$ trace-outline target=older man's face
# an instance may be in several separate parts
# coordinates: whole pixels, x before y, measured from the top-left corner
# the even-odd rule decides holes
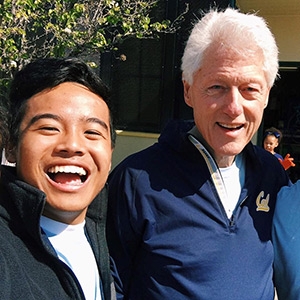
[[[184,81],[185,97],[186,103],[193,108],[195,122],[198,129],[213,150],[215,159],[220,167],[230,166],[236,154],[240,153],[245,146],[251,139],[261,123],[264,108],[266,107],[268,100],[269,90],[263,67],[262,55],[258,55],[254,57],[240,57],[228,51],[211,51],[206,55],[201,68],[194,74],[194,80],[192,86]]]

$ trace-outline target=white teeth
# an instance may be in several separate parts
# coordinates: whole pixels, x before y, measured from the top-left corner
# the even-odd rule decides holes
[[[76,173],[82,176],[86,175],[86,171],[82,168],[77,166],[55,166],[50,168],[49,168],[48,172],[53,173],[59,173],[57,172],[66,173]]]
[[[220,125],[220,126],[230,129],[235,129],[240,127],[242,125],[235,126],[237,125],[232,125],[219,123]]]

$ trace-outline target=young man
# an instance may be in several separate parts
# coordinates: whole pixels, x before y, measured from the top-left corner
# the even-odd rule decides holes
[[[274,300],[274,289],[272,278],[273,249],[271,241],[271,228],[276,196],[280,188],[289,182],[286,173],[277,160],[263,149],[252,144],[251,140],[260,125],[264,109],[267,105],[269,93],[278,72],[278,51],[274,38],[263,19],[257,16],[243,14],[231,8],[224,11],[211,11],[196,24],[187,43],[182,62],[184,93],[186,103],[193,108],[194,122],[173,122],[164,131],[155,145],[128,158],[115,168],[109,179],[108,243],[119,273],[118,283],[120,297],[133,300],[145,299],[150,300],[173,299],[180,300],[203,299],[216,300],[225,299]]]
[[[0,266],[1,270],[0,291],[0,299],[98,299],[107,300],[113,297],[109,258],[105,236],[106,204],[105,184],[111,165],[111,158],[114,145],[114,134],[109,106],[109,90],[86,64],[77,59],[42,59],[30,63],[17,73],[11,85],[10,104],[9,141],[6,153],[8,161],[16,164],[15,168],[2,165],[2,175],[0,189]]]

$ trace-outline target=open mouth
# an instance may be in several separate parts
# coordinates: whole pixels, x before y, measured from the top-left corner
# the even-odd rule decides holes
[[[218,123],[219,126],[223,128],[229,130],[233,130],[231,131],[236,130],[242,129],[241,128],[245,125],[241,124],[243,125],[233,125],[221,123]]]
[[[70,166],[55,166],[48,169],[47,173],[50,179],[55,182],[59,184],[79,185],[85,182],[87,178],[87,172],[84,168],[76,166],[72,166],[68,165]]]

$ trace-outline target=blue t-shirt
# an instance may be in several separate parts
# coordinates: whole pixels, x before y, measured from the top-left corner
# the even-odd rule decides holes
[[[274,155],[276,157],[279,159],[283,160],[283,158],[280,154],[275,152]]]

